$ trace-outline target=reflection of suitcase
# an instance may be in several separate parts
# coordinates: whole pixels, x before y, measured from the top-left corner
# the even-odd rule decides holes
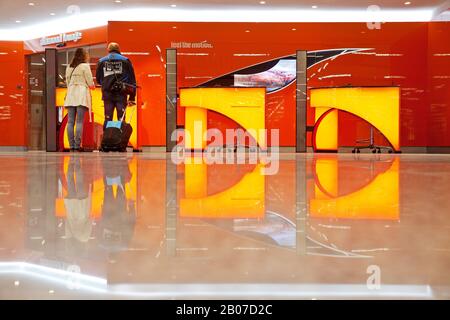
[[[106,151],[104,152],[113,151],[126,152],[126,149],[133,130],[130,124],[129,124],[124,121],[108,121],[105,129],[103,135],[101,146],[101,151]]]
[[[97,150],[101,149],[101,144],[103,133],[103,125],[102,125],[98,123],[94,123],[94,134],[95,150]]]

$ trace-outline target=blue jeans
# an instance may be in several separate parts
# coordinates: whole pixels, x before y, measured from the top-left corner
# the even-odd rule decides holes
[[[67,128],[69,143],[71,149],[76,149],[80,148],[81,144],[81,137],[82,137],[84,117],[85,113],[88,109],[83,106],[71,107],[67,107],[68,115],[68,121]],[[75,121],[76,123],[76,130],[74,134],[74,131]]]
[[[117,112],[117,120],[121,119],[125,111],[127,104],[126,100],[122,101],[113,101],[105,100],[104,103],[104,114],[105,118],[104,125],[104,130],[106,127],[107,122],[113,120],[114,111],[116,108]]]

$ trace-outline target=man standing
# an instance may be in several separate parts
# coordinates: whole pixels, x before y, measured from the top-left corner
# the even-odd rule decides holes
[[[114,109],[116,109],[118,120],[121,119],[127,106],[135,104],[136,90],[136,80],[134,70],[131,61],[120,53],[120,46],[116,43],[113,42],[108,45],[108,55],[100,59],[97,66],[96,77],[97,82],[102,86],[102,96],[104,103],[104,113],[105,117],[104,128],[105,130],[107,122],[113,119]]]

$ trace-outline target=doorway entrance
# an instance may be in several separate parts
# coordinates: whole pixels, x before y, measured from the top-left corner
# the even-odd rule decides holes
[[[61,122],[63,115],[63,108],[56,109],[55,103],[53,99],[46,100],[47,98],[56,95],[55,88],[65,88],[65,71],[67,66],[73,58],[76,48],[70,48],[68,49],[59,49],[56,54],[55,67],[46,69],[46,58],[45,53],[36,53],[27,56],[28,78],[27,76],[28,86],[28,150],[43,151],[48,150],[48,142],[57,139],[51,135],[56,136],[56,130]],[[91,69],[95,76],[96,66],[98,61],[106,52],[106,43],[83,47],[89,52]],[[51,116],[52,120],[57,122],[55,130],[54,123],[47,121],[47,106],[49,103],[56,111],[55,117]],[[47,133],[47,125],[51,125],[50,134]],[[47,81],[50,81],[50,87],[47,87]]]
[[[45,58],[43,53],[38,53],[27,56],[28,76],[28,122],[28,150],[46,150],[46,129],[45,88]]]

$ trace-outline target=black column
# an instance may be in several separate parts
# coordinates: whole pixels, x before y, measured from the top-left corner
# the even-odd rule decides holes
[[[307,151],[306,144],[306,139],[307,119],[306,115],[307,99],[307,51],[297,51],[296,58],[297,56],[297,77],[296,100],[296,153],[304,153]]]
[[[177,118],[177,53],[176,49],[167,49],[166,52],[166,149],[169,153],[176,145],[176,141],[171,141],[171,137],[172,133],[176,130]]]
[[[45,49],[45,96],[46,120],[46,151],[51,152],[57,151],[57,125],[56,120],[57,120],[56,97],[56,83],[57,61],[57,53],[56,49]]]

